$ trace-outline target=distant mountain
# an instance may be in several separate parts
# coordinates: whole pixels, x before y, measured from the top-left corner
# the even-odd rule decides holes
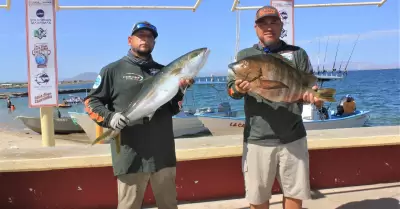
[[[94,81],[96,78],[98,74],[99,73],[93,72],[86,72],[79,74],[73,77],[65,79],[62,80],[65,81],[72,81],[76,80],[89,81]]]

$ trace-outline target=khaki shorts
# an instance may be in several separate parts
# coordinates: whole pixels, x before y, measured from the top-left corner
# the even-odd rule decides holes
[[[141,208],[146,188],[149,180],[156,200],[157,207],[161,209],[177,209],[177,196],[175,180],[176,174],[176,167],[168,167],[160,170],[160,171],[153,173],[134,173],[126,174],[118,176],[117,180],[118,184],[118,209],[139,209]]]
[[[302,139],[286,144],[275,146],[269,146],[263,145],[263,142],[244,143],[243,149],[242,166],[245,182],[246,198],[250,204],[258,205],[266,202],[271,198],[272,192],[272,187],[276,176],[285,197],[303,200],[310,199],[309,166],[309,159],[307,141],[307,137],[302,138]]]

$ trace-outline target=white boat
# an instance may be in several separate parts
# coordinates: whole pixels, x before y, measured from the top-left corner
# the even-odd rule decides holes
[[[193,117],[198,117],[199,119],[210,132],[214,135],[242,134],[245,122],[245,117],[238,114],[239,110],[231,110],[229,102],[223,102],[216,108],[206,107],[197,109]],[[363,127],[368,120],[370,111],[358,110],[353,114],[348,116],[337,116],[334,110],[329,110],[329,119],[322,119],[321,114],[315,106],[310,104],[305,104],[303,107],[302,117],[306,130],[332,129],[341,128]],[[328,75],[317,75],[318,79],[321,83],[321,87],[323,82],[341,79],[343,78],[342,76]],[[214,87],[214,89],[219,90]]]
[[[323,120],[319,119],[307,119],[303,117],[303,122],[305,126],[306,130],[310,130],[331,129],[343,128],[362,127],[368,120],[370,111],[356,111],[353,115],[340,117],[333,114],[329,115],[332,118]],[[203,114],[203,115],[196,116],[213,135],[229,135],[242,134],[245,123],[245,117],[226,117],[220,116]],[[304,109],[307,109],[308,105],[304,105]],[[307,110],[302,112],[304,117],[304,113],[308,111]]]
[[[54,130],[55,134],[65,134],[78,133],[82,133],[84,132],[82,128],[78,125],[73,123],[73,120],[69,117],[62,117],[60,118],[54,118]],[[16,118],[20,119],[24,125],[33,131],[37,133],[41,134],[41,124],[40,117],[39,117],[18,116]]]
[[[175,138],[186,136],[202,134],[202,133],[209,134],[208,128],[205,128],[201,121],[197,117],[193,117],[187,116],[184,112],[180,112],[178,117],[173,117],[173,129]],[[91,119],[87,113],[72,112],[68,112],[71,117],[74,121],[76,123],[81,127],[82,127],[87,136],[92,140],[96,139],[96,123]],[[103,128],[104,133],[108,128]]]

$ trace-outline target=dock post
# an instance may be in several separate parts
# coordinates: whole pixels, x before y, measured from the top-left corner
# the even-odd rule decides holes
[[[96,126],[96,138],[102,135],[103,133],[103,127],[98,125],[97,123]],[[105,142],[102,141],[100,142],[99,143],[99,144],[103,144]]]
[[[42,139],[42,146],[47,147],[54,147],[55,145],[54,132],[54,126],[53,111],[53,107],[41,107],[40,110],[41,131]]]

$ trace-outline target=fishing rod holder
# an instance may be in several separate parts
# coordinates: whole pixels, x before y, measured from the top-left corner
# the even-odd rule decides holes
[[[194,12],[196,11],[202,0],[197,0],[194,6],[60,6],[58,0],[55,0],[56,10],[56,11],[63,10],[191,10]]]
[[[388,0],[380,0],[382,1],[374,2],[362,2],[342,3],[335,3],[315,4],[295,4],[294,7],[297,8],[304,8],[323,7],[330,7],[349,6],[372,6],[376,5],[376,6],[380,7]],[[262,7],[263,6],[255,6],[237,7],[239,0],[234,0],[231,10],[232,12],[236,10],[256,10]]]
[[[6,0],[6,4],[4,5],[0,5],[0,8],[4,8],[8,10],[9,12],[11,5],[11,0]]]

